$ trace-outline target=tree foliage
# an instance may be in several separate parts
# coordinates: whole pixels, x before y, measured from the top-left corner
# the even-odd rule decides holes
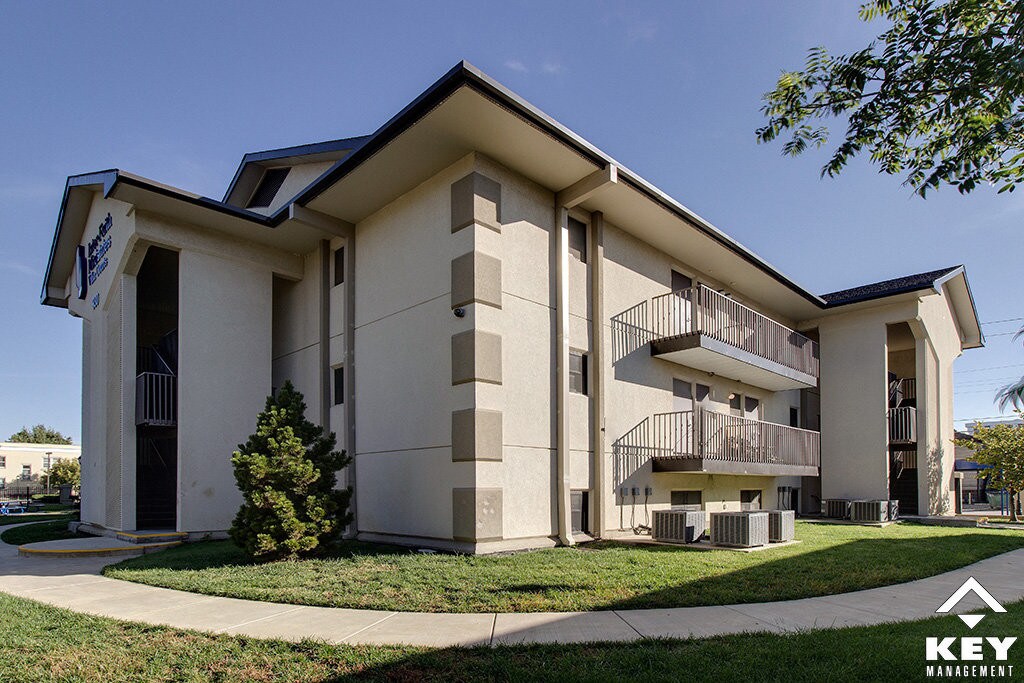
[[[1008,405],[1012,405],[1017,409],[1024,409],[1024,375],[1016,381],[1002,388],[998,393],[996,398],[998,406],[1001,410],[1005,409]],[[1013,340],[1015,341],[1024,337],[1024,326],[1014,335]]]
[[[243,496],[243,502],[230,531],[232,539],[251,556],[263,559],[295,558],[309,554],[336,537],[353,518],[348,511],[351,489],[336,490],[336,473],[350,462],[348,454],[334,450],[336,440],[333,433],[324,436],[322,428],[306,420],[304,398],[289,381],[275,395],[268,397],[264,411],[258,416],[256,432],[234,452],[232,460],[236,482]]]
[[[818,122],[830,118],[846,119],[845,135],[822,169],[822,175],[837,176],[854,157],[865,152],[883,173],[900,176],[919,196],[946,183],[966,194],[982,182],[1010,191],[1024,179],[1024,0],[871,0],[859,8],[862,21],[883,20],[890,26],[865,48],[848,54],[832,55],[823,47],[811,48],[803,71],[782,72],[774,90],[764,95],[766,124],[757,130],[758,141],[767,142],[786,134],[783,154],[796,155],[829,142],[829,129]]]
[[[977,422],[970,439],[956,439],[956,444],[972,451],[971,460],[992,467],[989,471],[990,483],[996,487],[1008,489],[1011,497],[1011,518],[1016,522],[1019,503],[1015,499],[1024,488],[1024,425],[998,424],[991,426],[983,426]],[[1017,410],[1018,416],[1024,417],[1024,412]]]
[[[38,424],[31,428],[24,427],[9,438],[8,442],[43,444],[59,444],[64,445],[73,443],[71,438],[65,436],[56,430],[42,424]]]
[[[59,487],[65,485],[70,485],[74,488],[80,488],[81,472],[80,461],[76,458],[64,458],[53,463],[46,473],[48,477],[48,483],[50,487]]]

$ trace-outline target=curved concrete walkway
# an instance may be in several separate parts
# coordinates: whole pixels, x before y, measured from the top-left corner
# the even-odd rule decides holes
[[[914,620],[935,616],[935,609],[972,575],[1003,604],[1024,599],[1024,549],[1000,555],[952,572],[904,584],[832,596],[782,602],[682,608],[606,611],[574,613],[460,614],[393,612],[301,606],[208,596],[109,579],[98,574],[111,558],[60,558],[18,557],[17,547],[0,543],[0,591],[79,612],[149,624],[230,634],[298,641],[308,638],[347,644],[403,644],[441,647],[464,645],[552,642],[630,641],[642,638],[703,637],[744,632],[789,632]],[[972,592],[958,605],[958,612],[988,609]]]

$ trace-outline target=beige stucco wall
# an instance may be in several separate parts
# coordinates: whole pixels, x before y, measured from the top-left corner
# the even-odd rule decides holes
[[[179,531],[222,530],[228,528],[242,500],[234,483],[230,460],[232,451],[255,430],[256,419],[271,388],[271,319],[272,273],[254,264],[222,258],[205,253],[182,250],[179,259],[179,376],[178,443]]]

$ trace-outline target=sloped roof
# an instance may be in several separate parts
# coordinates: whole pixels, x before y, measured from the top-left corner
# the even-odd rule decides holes
[[[963,268],[963,266],[953,266],[927,272],[904,276],[847,289],[821,295],[829,307],[843,305],[905,293],[935,287],[937,282]]]

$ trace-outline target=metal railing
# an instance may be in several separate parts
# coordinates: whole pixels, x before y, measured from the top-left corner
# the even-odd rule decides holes
[[[917,409],[912,406],[889,408],[888,415],[889,444],[915,444],[917,440]]]
[[[916,400],[916,382],[914,378],[902,378],[890,382],[889,395],[890,407],[899,407],[903,401]]]
[[[655,414],[650,423],[650,455],[657,458],[695,458],[735,463],[810,467],[820,467],[820,433],[760,420],[721,413],[698,407],[691,411]]]
[[[145,372],[138,375],[136,379],[136,425],[169,426],[176,426],[177,389],[175,376],[170,374],[150,372]]]
[[[657,340],[697,333],[701,333],[745,351],[815,377],[819,376],[819,348],[816,342],[730,298],[703,285],[693,287],[654,297],[651,301],[653,335]]]

